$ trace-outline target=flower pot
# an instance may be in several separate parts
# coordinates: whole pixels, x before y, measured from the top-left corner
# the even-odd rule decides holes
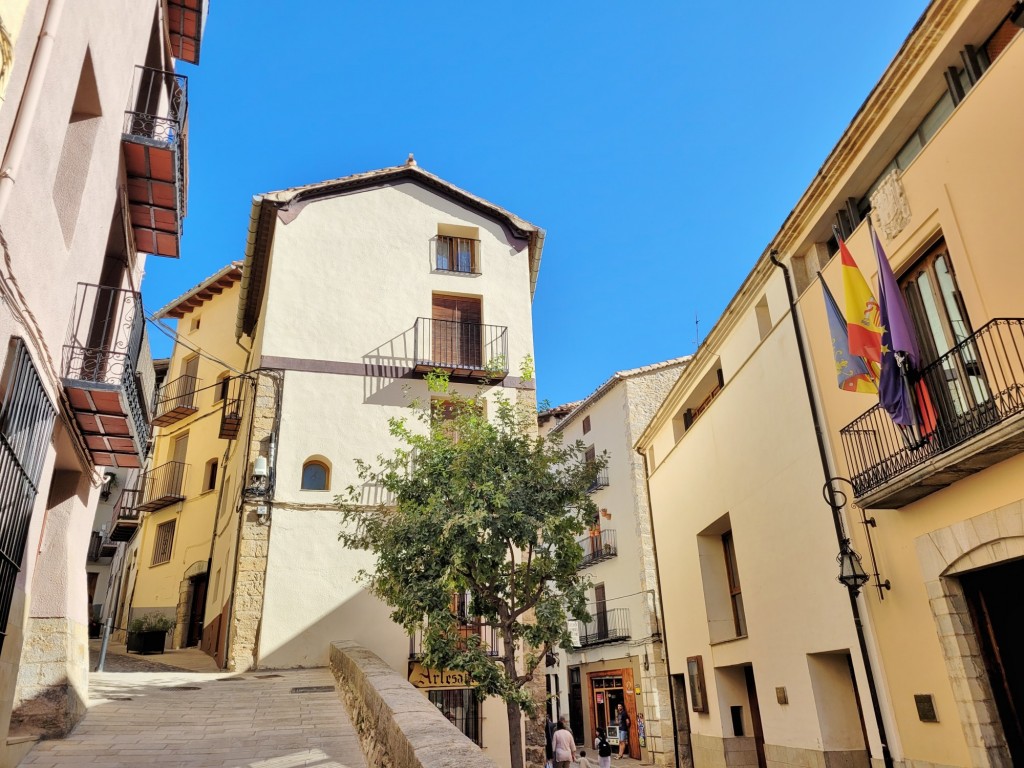
[[[144,654],[164,653],[167,630],[145,630],[147,631],[128,632],[126,643],[128,652],[133,652]]]

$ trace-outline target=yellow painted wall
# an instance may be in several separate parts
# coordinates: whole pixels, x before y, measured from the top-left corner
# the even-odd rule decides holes
[[[228,504],[221,494],[224,484],[225,451],[241,455],[237,442],[220,439],[221,403],[218,397],[217,379],[222,373],[245,370],[247,351],[235,343],[233,328],[240,288],[237,282],[179,319],[177,330],[184,342],[175,345],[165,385],[171,383],[184,373],[186,361],[198,348],[208,356],[200,356],[198,372],[199,381],[195,399],[198,412],[171,425],[156,429],[152,465],[154,469],[173,459],[174,439],[188,434],[187,467],[184,482],[185,501],[145,514],[140,532],[139,568],[132,605],[132,616],[155,610],[173,615],[178,603],[183,575],[191,566],[204,567],[210,555],[210,545],[219,503]],[[156,565],[152,564],[157,527],[173,518],[176,522],[171,561]],[[213,581],[218,569],[225,573],[220,563],[211,571],[207,604],[216,616],[214,592],[223,595],[224,588]],[[207,461],[218,460],[218,480],[214,490],[205,490]],[[228,482],[234,496],[239,486],[236,476]],[[193,321],[199,318],[199,328],[192,330]],[[218,522],[219,528],[225,524],[223,515]]]

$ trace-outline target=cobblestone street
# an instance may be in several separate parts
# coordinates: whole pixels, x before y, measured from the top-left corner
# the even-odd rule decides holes
[[[107,668],[163,667],[159,671],[95,673],[91,674],[89,712],[68,738],[39,742],[19,765],[28,768],[67,768],[97,765],[120,768],[154,765],[163,768],[297,768],[302,765],[323,768],[362,768],[366,765],[352,724],[337,694],[331,673],[324,669],[255,672],[241,675],[167,671],[167,667],[144,658],[109,655]]]

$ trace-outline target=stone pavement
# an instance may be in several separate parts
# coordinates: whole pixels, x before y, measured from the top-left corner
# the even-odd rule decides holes
[[[130,673],[93,673],[90,677],[89,711],[70,736],[63,739],[39,742],[18,766],[26,768],[122,768],[146,766],[162,768],[367,768],[355,731],[336,690],[331,673],[327,669],[259,671],[239,675],[172,672]],[[327,689],[293,692],[297,687]]]
[[[195,648],[168,650],[161,654],[146,654],[128,653],[125,644],[111,642],[108,647],[103,672],[144,672],[183,671],[216,673],[220,671],[214,659],[199,649]],[[98,661],[101,641],[93,639],[90,643],[90,670],[95,670]]]

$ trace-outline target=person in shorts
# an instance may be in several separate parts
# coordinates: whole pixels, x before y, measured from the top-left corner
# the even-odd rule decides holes
[[[627,753],[629,748],[630,726],[630,719],[622,703],[617,706],[616,717],[619,730],[619,752],[616,759],[621,760],[623,756]]]

